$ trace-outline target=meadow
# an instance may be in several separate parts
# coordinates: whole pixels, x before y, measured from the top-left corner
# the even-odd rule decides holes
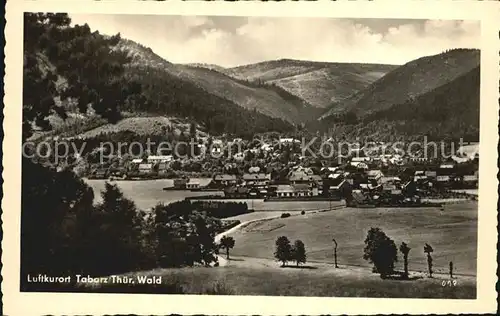
[[[409,269],[413,271],[427,271],[427,263],[423,248],[425,242],[433,246],[434,271],[447,274],[449,261],[453,261],[455,274],[468,275],[476,275],[477,243],[477,202],[445,205],[443,209],[439,208],[394,208],[362,209],[346,208],[320,213],[308,213],[304,215],[254,222],[230,234],[237,242],[231,252],[232,256],[273,259],[274,243],[279,236],[287,236],[292,242],[300,238],[306,245],[308,262],[333,262],[333,237],[338,243],[338,263],[344,265],[366,267],[372,266],[362,258],[365,238],[370,227],[380,227],[398,246],[405,241],[411,249],[409,256]],[[402,259],[400,253],[397,268],[402,269]]]
[[[129,277],[146,276],[162,277],[162,285],[141,285],[135,284],[128,286],[120,284],[101,284],[92,288],[84,287],[86,292],[139,293],[235,295],[297,296],[336,297],[369,297],[392,298],[431,298],[472,299],[476,298],[476,281],[472,278],[458,278],[455,285],[449,286],[446,278],[439,277],[433,278],[418,277],[411,280],[383,280],[376,274],[371,273],[365,269],[304,269],[268,267],[227,266],[216,268],[206,268],[202,267],[171,269],[158,269],[127,274]]]

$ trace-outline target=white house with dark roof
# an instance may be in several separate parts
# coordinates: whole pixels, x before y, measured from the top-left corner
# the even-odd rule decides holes
[[[173,156],[171,155],[166,155],[158,156],[152,155],[147,157],[147,162],[150,163],[154,164],[155,163],[166,162],[170,162],[173,160]]]

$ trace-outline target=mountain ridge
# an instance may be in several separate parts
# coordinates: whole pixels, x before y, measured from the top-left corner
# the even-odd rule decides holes
[[[326,117],[339,113],[352,111],[359,115],[367,115],[371,113],[386,109],[395,104],[403,103],[408,99],[413,99],[425,93],[435,89],[450,82],[478,66],[480,62],[480,54],[479,50],[467,49],[454,49],[442,53],[429,56],[422,57],[409,62],[397,68],[371,84],[365,89],[340,102],[332,104],[319,119],[323,119]]]
[[[153,67],[160,68],[179,79],[192,83],[208,93],[228,100],[248,110],[254,110],[267,116],[284,120],[292,124],[298,124],[318,116],[320,113],[311,107],[312,106],[299,97],[290,93],[276,85],[270,84],[255,83],[232,77],[219,70],[223,67],[215,67],[215,65],[197,64],[174,64],[167,61],[163,63],[158,55],[154,54],[151,50],[135,42],[129,40],[125,40],[120,43],[120,50],[130,50],[133,57],[132,67]]]
[[[322,119],[315,123],[315,126],[322,125],[318,129],[327,130],[333,135],[341,135],[347,138],[367,137],[381,141],[391,141],[402,138],[413,139],[423,136],[428,136],[429,140],[457,139],[461,137],[468,141],[479,141],[480,85],[480,64],[454,79],[434,89],[398,104],[394,104],[387,108],[361,116],[348,116],[349,120],[342,117],[330,116]]]
[[[323,108],[332,103],[332,100],[342,100],[361,90],[390,71],[397,67],[396,65],[373,64],[363,63],[346,63],[330,62],[308,61],[284,58],[282,59],[267,61],[225,69],[226,74],[239,79],[269,83],[274,84],[303,99],[312,105],[319,108]]]

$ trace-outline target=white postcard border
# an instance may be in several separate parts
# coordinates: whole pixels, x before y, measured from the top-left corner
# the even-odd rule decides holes
[[[5,315],[52,314],[182,314],[257,315],[378,314],[479,313],[496,311],[496,263],[498,182],[496,178],[497,172],[499,56],[500,6],[495,2],[461,2],[451,1],[429,2],[384,1],[364,2],[271,2],[263,3],[255,1],[232,2],[122,1],[84,1],[80,0],[64,1],[12,1],[6,4],[5,53],[6,74],[5,78],[3,163],[4,197],[2,201],[3,239],[2,273]],[[478,233],[477,300],[415,299],[341,298],[234,296],[180,295],[139,294],[23,293],[19,291],[20,212],[21,186],[20,182],[21,132],[22,76],[22,14],[26,12],[56,11],[61,12],[193,15],[316,16],[372,18],[481,19],[482,44],[481,53],[480,169]]]

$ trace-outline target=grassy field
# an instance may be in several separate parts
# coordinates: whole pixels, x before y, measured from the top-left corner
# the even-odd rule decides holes
[[[227,219],[232,220],[239,220],[242,222],[251,221],[260,219],[269,218],[280,216],[283,212],[275,211],[255,211],[255,212],[243,214],[227,218]],[[300,215],[302,211],[287,211],[288,214],[289,212],[292,216],[295,215]]]
[[[224,264],[218,267],[198,267],[151,270],[127,273],[133,279],[143,275],[161,277],[160,285],[132,284],[102,284],[89,288],[85,286],[77,290],[88,292],[203,294],[234,295],[310,296],[343,297],[430,298],[471,299],[476,298],[476,278],[477,204],[473,202],[446,205],[443,210],[439,208],[342,209],[325,212],[309,212],[303,215],[296,211],[288,218],[269,219],[246,224],[228,235],[235,236],[236,244],[230,253],[231,260],[221,259]],[[371,265],[362,259],[366,231],[373,226],[380,227],[399,245],[403,240],[412,248],[409,258],[410,280],[387,279],[383,281],[378,275],[371,272]],[[282,269],[273,257],[275,237],[285,235],[292,240],[301,239],[306,243],[308,263],[297,268],[292,264]],[[434,279],[426,276],[426,262],[422,245],[427,242],[434,246]],[[232,217],[244,221],[278,215],[276,211],[263,211]],[[339,242],[338,254],[339,268],[335,268],[332,263],[332,236]],[[448,277],[448,263],[451,259],[455,267],[453,282]],[[398,262],[396,269],[401,271],[402,263]]]
[[[94,288],[94,291],[110,292],[163,293],[206,294],[231,295],[257,295],[290,296],[354,297],[427,298],[452,298],[471,299],[475,298],[476,292],[475,280],[458,278],[455,286],[443,286],[442,283],[446,278],[417,278],[405,281],[395,280],[382,280],[378,275],[370,273],[365,269],[352,270],[348,269],[324,270],[266,267],[253,268],[249,267],[230,266],[217,268],[204,268],[200,267],[175,269],[158,269],[150,271],[128,274],[134,278],[139,275],[162,276],[162,284],[157,286],[147,285],[132,285],[128,287],[121,285],[114,285],[107,284],[100,288]]]
[[[281,219],[252,223],[231,234],[237,242],[231,253],[235,256],[240,256],[273,259],[274,243],[277,237],[284,235],[292,241],[300,239],[306,244],[308,261],[333,262],[333,250],[332,237],[338,241],[338,263],[348,265],[370,267],[369,263],[362,258],[365,238],[370,227],[379,227],[399,245],[404,241],[412,248],[409,255],[409,269],[417,271],[426,271],[427,267],[423,246],[426,242],[433,246],[434,271],[448,273],[448,261],[453,261],[456,274],[475,275],[477,254],[477,204],[473,202],[446,205],[442,211],[438,208],[416,208],[360,209],[346,208],[329,212],[310,214]],[[400,253],[397,268],[402,266]]]

